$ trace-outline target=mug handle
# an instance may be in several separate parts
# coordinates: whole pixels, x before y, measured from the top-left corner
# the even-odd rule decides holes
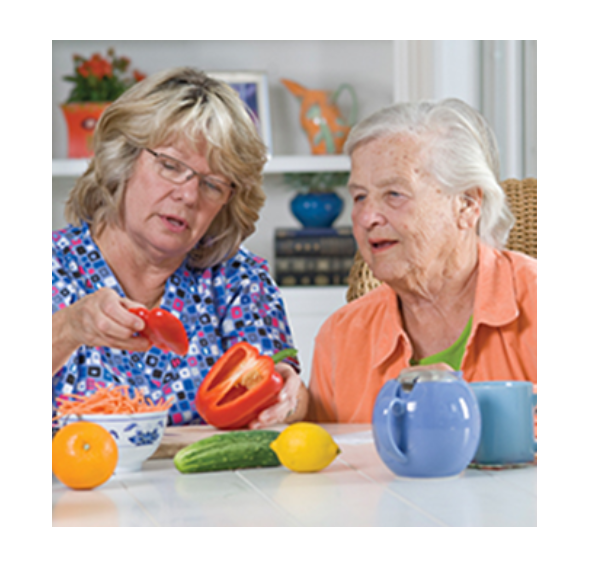
[[[533,410],[536,410],[537,404],[537,393],[533,393],[532,398],[532,406]],[[535,455],[537,452],[537,440],[535,437],[533,441]]]
[[[389,445],[386,447],[391,456],[392,456],[401,463],[407,463],[407,457],[397,445],[394,436],[395,421],[394,417],[402,415],[405,411],[406,405],[405,401],[402,400],[397,397],[394,397],[389,404],[387,412],[387,432],[389,440]]]

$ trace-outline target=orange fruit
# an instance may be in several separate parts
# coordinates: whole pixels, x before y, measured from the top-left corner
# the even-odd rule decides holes
[[[73,489],[91,489],[104,483],[112,476],[118,461],[118,448],[112,435],[103,427],[95,423],[83,421],[78,421],[62,427],[54,437],[52,443],[52,470],[58,480]]]

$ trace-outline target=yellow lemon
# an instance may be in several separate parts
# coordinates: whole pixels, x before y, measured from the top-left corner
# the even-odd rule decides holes
[[[317,472],[328,466],[336,457],[340,453],[340,449],[328,432],[320,426],[312,423],[300,422],[291,425],[284,429],[280,434],[270,445],[271,449],[275,452],[282,465],[295,472]]]

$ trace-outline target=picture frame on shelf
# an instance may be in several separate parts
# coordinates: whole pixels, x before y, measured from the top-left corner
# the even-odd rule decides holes
[[[272,143],[268,79],[266,73],[254,71],[238,71],[232,72],[222,71],[207,71],[206,73],[213,78],[226,82],[238,93],[241,99],[247,107],[267,148],[268,156],[272,156]]]

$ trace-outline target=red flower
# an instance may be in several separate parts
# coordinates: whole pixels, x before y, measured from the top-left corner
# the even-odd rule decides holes
[[[146,75],[139,71],[127,72],[131,62],[128,57],[116,57],[114,49],[109,47],[106,57],[102,57],[99,53],[95,53],[87,59],[78,54],[73,55],[75,74],[63,78],[76,84],[69,97],[67,102],[80,102],[100,100],[105,102],[114,100],[132,85],[144,79]]]
[[[88,61],[88,65],[90,69],[90,72],[98,78],[101,79],[105,77],[112,77],[112,65],[98,54],[93,54],[92,58]]]

